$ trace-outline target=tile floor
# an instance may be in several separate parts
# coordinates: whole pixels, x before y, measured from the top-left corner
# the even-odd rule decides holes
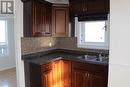
[[[17,87],[16,82],[16,69],[14,68],[12,69],[1,71],[0,72],[0,87]]]

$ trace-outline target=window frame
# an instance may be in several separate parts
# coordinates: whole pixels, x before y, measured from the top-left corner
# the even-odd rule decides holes
[[[97,49],[107,49],[108,51],[109,47],[109,32],[110,34],[109,25],[109,20],[99,20],[101,21],[105,21],[105,29],[106,27],[105,32],[105,42],[85,42],[85,33],[82,32],[85,32],[85,26],[85,22],[78,22],[79,30],[77,30],[78,34],[77,36],[78,38],[78,45],[77,43],[78,47],[83,48]],[[95,21],[87,21],[90,22],[97,22]],[[83,27],[84,29],[82,29]]]

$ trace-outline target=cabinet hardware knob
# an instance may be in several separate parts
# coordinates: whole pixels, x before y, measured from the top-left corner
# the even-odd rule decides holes
[[[83,10],[84,11],[85,11],[84,7]]]
[[[85,73],[85,76],[88,77],[88,73]]]
[[[44,30],[42,33],[43,34],[45,34]]]
[[[44,33],[47,34],[51,34],[49,33]]]
[[[87,11],[87,8],[84,10]]]
[[[90,76],[88,73],[88,78]]]

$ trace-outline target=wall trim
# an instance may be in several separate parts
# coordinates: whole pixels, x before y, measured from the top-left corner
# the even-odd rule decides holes
[[[9,67],[1,68],[0,71],[8,70],[9,69],[16,68],[16,66],[11,66]]]

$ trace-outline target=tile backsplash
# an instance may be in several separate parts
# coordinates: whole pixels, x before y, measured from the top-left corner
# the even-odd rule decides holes
[[[38,52],[47,50],[51,49],[49,50],[53,49],[56,49],[58,44],[57,43],[57,39],[56,38],[48,37],[31,37],[29,38],[22,38],[21,42],[21,46],[22,54],[26,54]]]
[[[64,49],[73,50],[83,51],[92,52],[100,53],[100,52],[104,53],[109,54],[109,50],[98,49],[94,49],[82,48],[77,47],[77,38],[75,37],[70,37],[68,38],[58,38],[58,44],[60,45],[58,45],[60,49]]]
[[[107,53],[108,55],[109,51],[108,50],[94,49],[78,48],[77,45],[77,38],[75,37],[68,37],[64,38],[60,37],[62,38],[58,37],[59,38],[53,37],[33,37],[29,38],[22,38],[21,42],[22,52],[23,55],[26,54],[34,53],[37,52],[49,50],[54,49],[63,49],[74,50],[83,51],[96,52],[101,53],[99,52]]]

